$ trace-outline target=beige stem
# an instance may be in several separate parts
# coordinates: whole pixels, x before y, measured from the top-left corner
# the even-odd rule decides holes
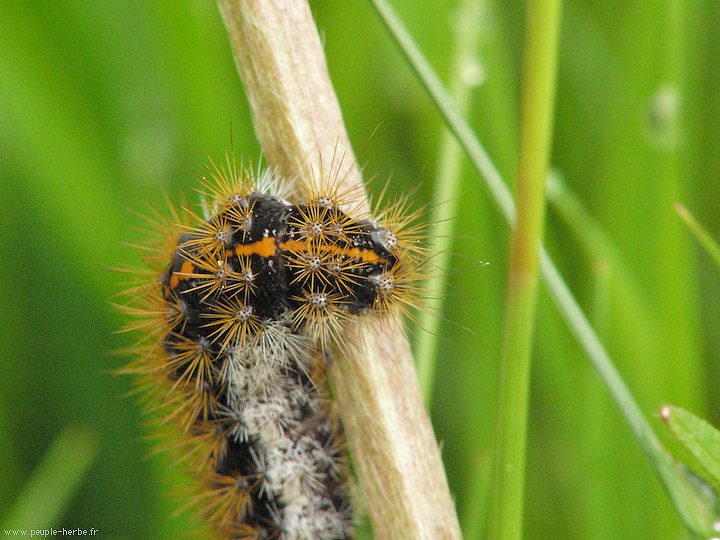
[[[459,539],[461,535],[437,445],[421,398],[409,345],[397,323],[389,324],[386,317],[349,329],[348,342],[359,345],[335,357],[330,375],[339,405],[353,460],[377,539],[412,540]],[[361,189],[362,181],[344,126],[338,102],[330,81],[320,40],[306,0],[218,0],[230,38],[235,60],[252,108],[257,135],[268,163],[286,177],[308,181],[307,168],[312,167],[317,182],[337,174],[346,189]]]

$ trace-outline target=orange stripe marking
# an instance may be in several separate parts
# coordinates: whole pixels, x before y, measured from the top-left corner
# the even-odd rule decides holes
[[[383,264],[389,262],[370,249],[354,248],[345,248],[332,244],[323,244],[316,246],[318,251],[322,251],[347,256],[351,258],[359,259],[363,262],[370,263],[378,263]],[[303,251],[308,249],[308,245],[307,241],[301,240],[291,240],[284,243],[280,246],[282,250],[295,251]]]
[[[385,264],[389,262],[370,249],[356,248],[344,248],[330,243],[313,246],[317,251],[341,255],[360,260],[365,263],[376,263]],[[274,256],[278,250],[276,239],[272,237],[266,237],[259,241],[249,244],[240,244],[235,246],[234,253],[239,256],[257,255],[264,258]],[[184,261],[180,270],[171,276],[169,286],[171,290],[175,289],[182,280],[189,279],[189,275],[195,272],[195,265],[190,261]],[[280,245],[280,249],[293,252],[304,251],[308,250],[308,242],[304,240],[290,240]],[[229,251],[226,255],[230,256],[233,252]]]
[[[181,280],[187,279],[187,276],[182,276],[179,274],[191,274],[194,270],[194,264],[190,261],[184,261],[182,266],[180,272],[176,272],[171,276],[170,283],[170,289],[172,290],[177,287],[177,286]]]
[[[272,237],[267,237],[262,240],[249,244],[241,244],[235,246],[235,253],[237,256],[258,255],[261,257],[267,258],[275,255],[277,248],[276,240]]]

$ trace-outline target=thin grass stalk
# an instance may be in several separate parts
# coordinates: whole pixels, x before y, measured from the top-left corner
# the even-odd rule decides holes
[[[539,275],[539,251],[542,244],[545,214],[545,190],[552,134],[560,12],[560,1],[531,0],[528,4],[521,90],[519,156],[516,195],[517,219],[512,233],[499,383],[497,418],[493,509],[490,516],[490,538],[508,540],[521,539],[525,477],[525,458],[531,346]]]
[[[419,325],[422,330],[416,352],[418,377],[426,406],[430,404],[435,377],[439,333],[441,329],[441,320],[438,315],[442,312],[446,285],[445,270],[448,266],[456,225],[455,218],[459,201],[463,159],[462,150],[452,132],[444,129],[442,136],[432,199],[432,209],[428,218],[433,228],[428,247],[431,253],[435,253],[432,264],[441,270],[437,277],[428,281],[423,293],[426,299],[426,304],[419,318]],[[454,26],[453,31],[455,45],[451,73],[450,91],[458,109],[463,114],[467,113],[473,88],[477,86],[480,67],[478,53],[484,3],[473,0],[462,1],[454,13]]]
[[[59,523],[72,501],[75,494],[97,456],[100,445],[95,434],[80,426],[69,425],[55,438],[31,476],[24,485],[18,497],[3,520],[3,530],[25,530],[29,529],[40,530],[47,529]]]
[[[698,222],[690,211],[682,204],[676,202],[675,209],[677,213],[687,226],[690,231],[706,252],[713,260],[718,267],[720,267],[720,246],[717,242],[703,226]]]

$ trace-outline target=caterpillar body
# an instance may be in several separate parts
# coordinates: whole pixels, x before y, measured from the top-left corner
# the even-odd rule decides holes
[[[353,214],[349,198],[331,185],[295,198],[275,173],[238,168],[228,159],[227,168],[213,167],[206,191],[209,203],[204,217],[188,212],[189,220],[176,212],[161,227],[163,240],[147,258],[150,278],[132,290],[129,311],[140,318],[132,327],[148,333],[135,348],[140,354],[132,371],[141,373],[154,402],[167,411],[166,422],[180,426],[182,433],[177,449],[197,481],[199,508],[223,539],[337,540],[354,538],[350,485],[341,424],[334,412],[324,377],[330,343],[341,346],[344,326],[408,303],[419,263],[416,231],[400,202],[381,221]]]

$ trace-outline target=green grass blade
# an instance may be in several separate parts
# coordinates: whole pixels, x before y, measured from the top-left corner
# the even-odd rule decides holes
[[[709,523],[697,505],[688,503],[695,497],[685,478],[675,468],[669,455],[659,440],[624,382],[614,366],[609,356],[547,253],[543,251],[541,255],[541,265],[545,282],[563,317],[599,373],[636,438],[663,482],[666,489],[687,527],[696,533],[707,533]]]
[[[515,219],[515,209],[512,197],[502,177],[486,151],[456,108],[452,99],[437,76],[392,8],[385,0],[371,0],[371,4],[376,10],[386,27],[415,72],[424,88],[473,164],[483,178],[495,201],[509,222],[513,223]]]
[[[78,487],[98,453],[98,441],[94,435],[77,427],[70,426],[64,429],[55,439],[31,477],[24,486],[22,491],[3,521],[3,530],[13,529],[46,529],[58,523],[70,503]]]
[[[663,353],[653,337],[661,334],[661,324],[643,289],[642,284],[628,262],[606,231],[593,217],[576,193],[569,189],[562,178],[556,174],[551,174],[548,186],[548,202],[572,233],[581,249],[591,258],[590,267],[595,268],[596,278],[606,282],[603,292],[598,295],[597,299],[605,304],[604,310],[610,309],[609,304],[616,304],[616,309],[613,313],[616,325],[625,328],[624,336],[615,338],[622,341],[622,347],[632,350],[635,355],[641,354],[651,358]],[[601,327],[607,327],[609,321],[605,320]],[[599,323],[594,322],[596,331]],[[607,317],[609,313],[604,313],[603,318]]]
[[[448,266],[456,223],[454,219],[457,212],[462,170],[462,151],[452,133],[447,130],[443,131],[432,200],[432,208],[428,221],[433,224],[433,234],[428,243],[429,252],[438,254],[433,258],[433,265],[440,269],[440,274],[427,282],[423,295],[427,300],[419,319],[419,325],[422,329],[416,353],[416,363],[420,385],[426,405],[430,403],[435,376],[436,359],[441,319],[436,315],[442,311],[446,282],[445,270]],[[454,33],[455,48],[450,87],[453,98],[462,114],[467,113],[472,89],[478,82],[467,76],[479,68],[478,47],[483,7],[474,0],[465,0],[460,5],[456,14]]]
[[[676,211],[687,226],[696,239],[710,256],[720,269],[720,246],[712,237],[704,227],[696,220],[692,214],[684,205],[677,203],[675,206]]]
[[[497,415],[493,511],[490,517],[490,538],[505,539],[521,539],[522,533],[525,481],[525,461],[532,339],[535,322],[539,260],[538,255],[543,236],[545,216],[545,189],[552,135],[554,100],[556,84],[557,52],[560,21],[560,1],[529,1],[527,8],[527,26],[522,77],[518,176],[516,194],[518,219],[513,231],[509,264]]]
[[[670,431],[694,459],[687,462],[687,466],[698,473],[716,488],[720,485],[720,432],[704,420],[679,407],[666,406],[661,409],[660,415]]]

